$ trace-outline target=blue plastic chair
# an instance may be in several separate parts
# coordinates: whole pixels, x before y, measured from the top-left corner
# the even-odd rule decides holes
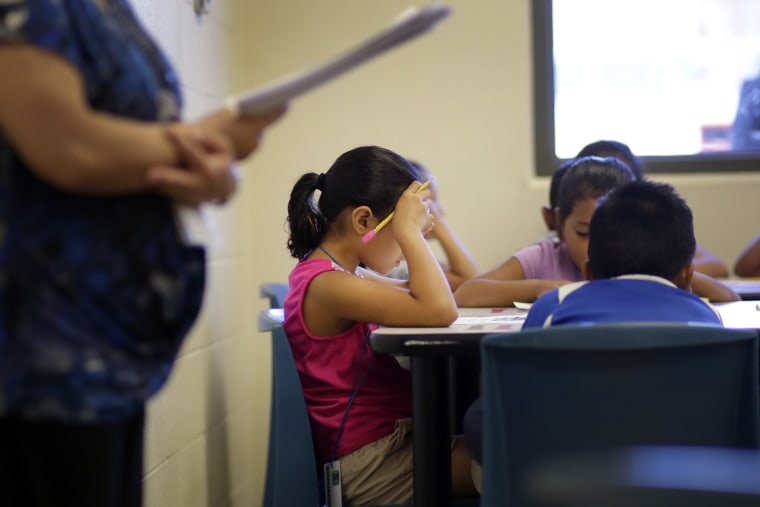
[[[284,299],[289,289],[289,285],[286,283],[268,282],[270,283],[264,283],[260,285],[260,297],[269,299],[270,308],[283,308]]]
[[[485,507],[526,506],[522,480],[526,472],[545,460],[587,451],[638,445],[680,445],[758,448],[758,335],[755,331],[731,330],[713,326],[673,324],[626,323],[576,326],[560,326],[485,337],[481,346],[483,369],[483,485],[481,505]]]
[[[281,324],[284,317],[282,309],[270,309],[258,313],[258,331],[271,332],[272,348],[272,379],[270,433],[263,507],[280,507],[285,506],[314,507],[323,505],[323,495],[320,482],[321,471],[317,464],[308,414],[299,377],[287,337]],[[478,507],[478,498],[452,501],[453,507]],[[412,507],[401,505],[397,507]]]
[[[270,431],[267,466],[263,507],[297,506],[308,507],[321,506],[317,466],[308,414],[299,378],[288,341],[280,322],[272,318],[271,312],[260,312],[259,317],[259,331],[271,331],[272,351],[272,379]]]

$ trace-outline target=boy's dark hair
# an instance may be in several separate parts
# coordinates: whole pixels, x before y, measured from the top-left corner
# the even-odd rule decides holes
[[[589,156],[608,157],[614,157],[626,164],[632,172],[637,180],[643,179],[644,171],[642,164],[627,145],[621,142],[612,140],[598,140],[587,145],[577,154],[576,158]]]
[[[328,229],[344,209],[349,207],[368,206],[376,217],[383,218],[392,211],[404,190],[414,181],[420,179],[414,166],[401,156],[387,149],[375,146],[365,146],[353,149],[341,155],[325,174],[307,173],[301,176],[292,189],[288,205],[288,220],[290,235],[287,245],[292,256],[300,260],[308,256],[311,251],[319,245]],[[316,190],[321,191],[317,201],[314,195]]]
[[[633,174],[625,164],[615,158],[586,157],[578,159],[574,159],[567,167],[559,183],[557,206],[559,210],[559,227],[571,213],[576,203],[581,200],[590,198],[597,199],[617,187],[635,180]]]
[[[682,270],[692,261],[696,246],[694,234],[692,213],[687,204],[670,185],[645,181],[637,181],[623,186],[611,192],[597,207],[590,223],[588,253],[590,271],[594,279],[607,278],[631,274],[641,274],[657,276],[673,281]]]

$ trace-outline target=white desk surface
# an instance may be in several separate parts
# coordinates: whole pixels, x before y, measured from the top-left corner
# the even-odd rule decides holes
[[[382,327],[373,333],[387,335],[406,335],[485,334],[499,332],[519,331],[528,311],[510,307],[504,308],[459,308],[459,317],[450,327]],[[740,301],[729,303],[719,303],[712,305],[719,311],[725,327],[739,329],[751,329],[760,330],[760,301]],[[283,322],[283,309],[271,309],[266,312],[268,317],[275,322]]]
[[[449,335],[472,334],[486,334],[498,332],[520,331],[528,311],[509,307],[504,308],[459,308],[459,317],[450,327],[381,327],[372,334],[389,335]],[[737,329],[749,329],[760,330],[760,301],[739,301],[728,303],[718,303],[713,305],[720,314],[725,327]]]
[[[459,318],[449,327],[382,327],[374,331],[373,334],[392,335],[432,335],[483,334],[514,331],[520,330],[527,314],[527,310],[522,310],[511,307],[503,308],[459,308]]]
[[[717,279],[728,286],[744,300],[760,300],[760,278],[746,278],[736,279],[733,278],[729,279]]]
[[[284,321],[284,310],[281,308],[271,308],[266,311],[267,317],[271,319],[276,322],[280,323]]]
[[[719,303],[713,304],[720,314],[723,321],[724,327],[738,329],[751,329],[760,330],[760,301],[740,301],[728,303]]]

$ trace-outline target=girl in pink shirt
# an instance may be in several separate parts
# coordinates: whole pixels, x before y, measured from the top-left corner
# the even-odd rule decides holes
[[[289,276],[289,292],[284,302],[284,325],[298,369],[311,420],[319,464],[340,461],[343,499],[351,505],[411,503],[413,490],[412,473],[411,374],[390,356],[371,352],[367,334],[377,326],[447,326],[457,318],[457,309],[446,279],[424,236],[435,225],[429,210],[429,190],[416,191],[422,186],[415,168],[401,156],[381,147],[367,146],[354,149],[341,155],[325,174],[305,173],[294,185],[288,206],[289,250],[299,261]],[[452,444],[452,484],[454,496],[469,495],[474,491],[470,477],[470,460],[462,440]],[[409,265],[409,281],[389,279],[375,273],[388,273],[403,257]],[[394,209],[395,217],[368,242],[365,237]]]

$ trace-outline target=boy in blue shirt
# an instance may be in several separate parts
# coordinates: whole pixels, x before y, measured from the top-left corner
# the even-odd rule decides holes
[[[690,290],[694,271],[693,257],[696,249],[692,213],[685,201],[667,184],[641,180],[618,187],[601,200],[591,219],[589,230],[588,259],[582,269],[585,281],[565,285],[544,294],[531,307],[523,327],[527,328],[596,322],[695,322],[722,325],[719,314]],[[464,419],[464,434],[473,462],[473,481],[480,489],[480,467],[482,452],[482,417],[481,400],[476,400],[468,410]]]
[[[586,322],[654,321],[696,322],[722,324],[715,310],[690,291],[694,271],[693,258],[696,246],[693,230],[693,217],[688,206],[669,185],[645,181],[635,181],[611,192],[595,210],[589,229],[588,259],[583,268],[584,282],[569,284],[547,293],[538,299],[529,312],[523,328]]]

